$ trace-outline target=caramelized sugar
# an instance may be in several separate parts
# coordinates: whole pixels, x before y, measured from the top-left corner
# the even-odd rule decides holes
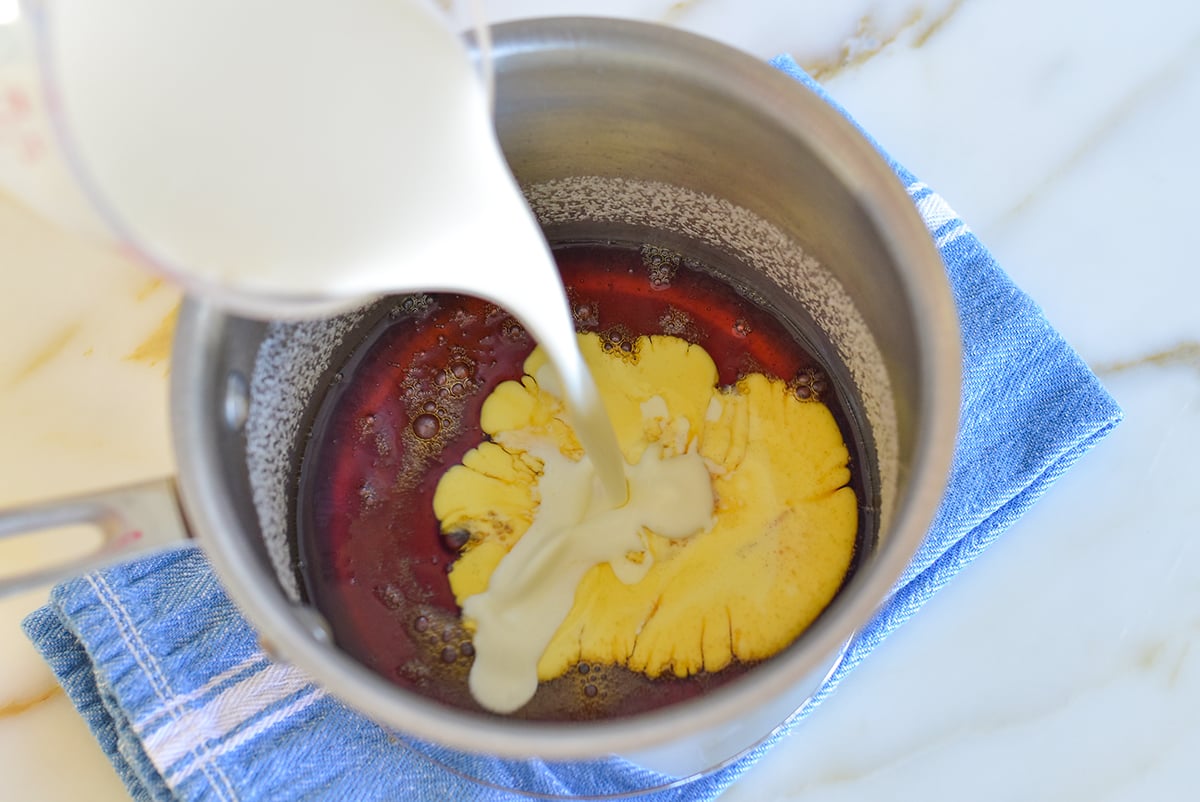
[[[376,327],[351,358],[319,409],[302,467],[297,531],[308,594],[330,623],[338,644],[381,675],[443,703],[481,711],[465,687],[473,653],[446,575],[462,543],[441,536],[431,503],[440,476],[483,439],[478,420],[482,403],[500,382],[518,377],[534,343],[512,317],[492,304],[465,296],[437,295],[409,299],[400,312]],[[757,372],[789,380],[802,398],[817,394],[834,410],[844,433],[848,431],[824,373],[787,327],[726,284],[670,252],[647,245],[642,248],[592,245],[563,246],[555,252],[578,330],[598,332],[610,348],[627,349],[640,334],[671,334],[702,345],[717,363],[721,384],[732,384],[744,373]],[[652,680],[618,666],[579,665],[565,676],[542,685],[534,699],[514,716],[535,719],[577,719],[637,713],[688,698],[742,674],[749,666],[736,664],[716,674]]]

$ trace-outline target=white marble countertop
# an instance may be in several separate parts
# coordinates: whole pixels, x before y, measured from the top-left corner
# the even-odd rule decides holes
[[[728,800],[1180,800],[1196,798],[1191,766],[1200,750],[1200,515],[1194,464],[1200,445],[1200,282],[1188,243],[1200,174],[1192,145],[1200,118],[1200,5],[1172,0],[978,0],[616,1],[492,0],[494,17],[600,12],[670,23],[729,42],[763,58],[790,51],[902,162],[950,201],[1103,380],[1127,411],[1123,426],[1058,482],[1028,515],[886,643],[805,724],[726,794]],[[21,22],[5,22],[11,0],[0,0],[0,420],[0,506],[170,472],[165,415],[165,338],[177,296],[144,276],[103,242],[61,168],[28,87],[33,79]],[[46,597],[40,591],[0,603],[0,797],[43,800],[126,799],[125,791],[75,712],[18,630],[19,619]],[[62,551],[39,540],[0,550],[4,565],[27,566]]]

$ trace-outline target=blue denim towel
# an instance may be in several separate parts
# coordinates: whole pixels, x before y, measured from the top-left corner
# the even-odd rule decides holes
[[[50,604],[28,617],[25,626],[136,799],[185,800],[418,799],[495,800],[512,796],[499,788],[514,787],[551,795],[602,795],[671,784],[672,780],[617,759],[561,764],[509,761],[458,754],[389,732],[329,697],[294,668],[273,664],[259,649],[256,638],[222,590],[201,553],[193,550],[153,558],[85,576],[56,588]],[[841,666],[790,726],[803,718],[883,639],[1012,523],[1056,478],[1117,424],[1122,413],[1075,353],[1048,324],[1035,304],[1011,282],[968,228],[933,191],[892,162],[935,239],[945,263],[960,314],[964,341],[963,413],[954,466],[947,494],[926,541],[889,602],[853,641]],[[730,785],[786,732],[714,775],[649,794],[652,800],[710,800]],[[773,64],[825,98],[825,94],[788,57],[780,57]],[[464,779],[463,774],[486,779],[493,787]]]

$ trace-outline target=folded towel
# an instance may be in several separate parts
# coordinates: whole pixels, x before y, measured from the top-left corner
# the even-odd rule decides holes
[[[223,591],[199,550],[177,552],[94,573],[56,587],[49,605],[29,616],[24,625],[136,799],[185,800],[414,799],[492,800],[509,798],[506,787],[552,796],[600,796],[654,788],[649,800],[709,800],[724,790],[836,688],[842,678],[1033,503],[1056,478],[1119,422],[1120,410],[1075,353],[1048,324],[1035,304],[1010,281],[979,241],[938,195],[892,162],[932,234],[944,260],[961,319],[963,342],[963,414],[948,491],[930,532],[891,599],[853,640],[843,661],[819,692],[779,734],[726,768],[685,784],[618,759],[565,763],[505,760],[461,754],[389,731],[335,701],[294,668],[272,663]],[[789,57],[772,63],[832,103]]]

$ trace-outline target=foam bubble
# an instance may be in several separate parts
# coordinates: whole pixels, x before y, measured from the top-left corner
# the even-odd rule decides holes
[[[436,437],[441,428],[441,422],[437,416],[429,413],[423,413],[412,420],[412,428],[417,437],[426,440]]]
[[[669,287],[681,262],[681,255],[661,246],[646,244],[641,247],[642,260],[647,270],[648,277],[652,288],[661,290]]]

